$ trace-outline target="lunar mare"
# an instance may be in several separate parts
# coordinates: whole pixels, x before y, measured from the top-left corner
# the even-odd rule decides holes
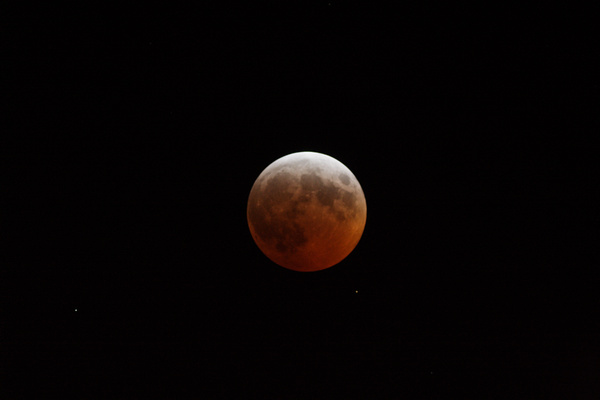
[[[247,217],[250,230],[254,240],[262,252],[275,263],[286,268],[298,271],[315,271],[325,269],[338,263],[348,256],[357,245],[363,233],[366,221],[366,202],[362,188],[354,175],[345,165],[333,158],[324,154],[312,152],[300,152],[287,155],[270,164],[257,178],[250,192],[247,209]]]

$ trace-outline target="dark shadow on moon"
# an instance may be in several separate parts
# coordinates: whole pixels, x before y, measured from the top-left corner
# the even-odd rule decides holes
[[[251,198],[248,209],[248,214],[257,235],[266,242],[273,241],[277,250],[282,253],[293,253],[297,248],[306,244],[308,240],[302,227],[295,221],[304,213],[299,206],[301,202],[309,201],[309,199],[292,200],[293,194],[287,190],[289,184],[293,179],[291,174],[284,172],[279,172],[268,181],[262,194],[262,199],[261,203]],[[290,204],[285,210],[278,210],[277,206],[283,204]]]
[[[276,250],[283,254],[292,254],[308,242],[304,229],[298,222],[306,212],[301,205],[309,202],[314,198],[330,213],[340,222],[356,216],[355,206],[357,199],[355,194],[344,189],[332,181],[326,182],[315,172],[303,174],[299,178],[300,189],[300,196],[289,190],[291,184],[299,180],[290,172],[280,171],[267,179],[260,201],[250,198],[248,213],[256,233],[263,241],[275,243]],[[339,178],[342,183],[350,184],[350,177],[345,174],[340,174]],[[334,204],[336,200],[341,201],[343,205],[342,210]],[[299,160],[295,165],[304,163],[308,160]],[[266,179],[262,178],[261,184]]]

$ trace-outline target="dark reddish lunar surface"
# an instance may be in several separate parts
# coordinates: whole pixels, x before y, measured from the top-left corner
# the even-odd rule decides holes
[[[257,245],[265,255],[280,266],[297,271],[315,271],[325,269],[339,263],[351,253],[361,238],[366,222],[366,203],[363,191],[357,179],[348,168],[334,158],[323,154],[311,152],[299,152],[282,157],[271,164],[260,174],[253,186],[248,201],[247,215],[250,231]]]

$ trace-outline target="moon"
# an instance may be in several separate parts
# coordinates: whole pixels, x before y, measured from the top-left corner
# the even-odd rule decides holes
[[[306,272],[323,270],[337,264],[348,256],[354,249],[362,236],[366,222],[366,201],[362,188],[354,174],[341,162],[325,154],[305,151],[290,154],[278,159],[266,167],[256,180],[250,192],[247,208],[247,218],[250,231],[255,242],[261,251],[271,260],[281,266],[291,270]]]

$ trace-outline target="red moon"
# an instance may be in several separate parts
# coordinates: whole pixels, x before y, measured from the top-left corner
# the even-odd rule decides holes
[[[253,238],[259,248],[267,257],[280,266],[293,270],[306,272],[326,269],[338,263],[347,257],[357,245],[363,233],[366,221],[366,202],[362,188],[353,173],[342,163],[328,155],[312,152],[300,152],[287,155],[273,162],[258,176],[250,192],[247,208],[248,225]]]

